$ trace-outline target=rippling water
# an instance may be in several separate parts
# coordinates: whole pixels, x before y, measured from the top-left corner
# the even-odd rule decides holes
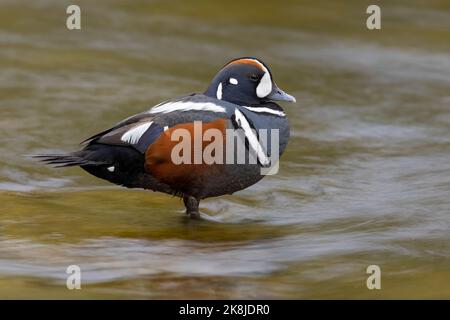
[[[277,5],[259,1],[227,2],[81,1],[82,31],[69,31],[65,28],[66,4],[55,1],[20,1],[4,0],[0,2],[0,202],[0,298],[450,298],[450,58],[450,4],[444,1],[394,1],[382,5],[382,31],[368,31],[365,27],[367,1],[347,1],[339,4],[326,1],[289,1]],[[182,201],[162,194],[114,187],[76,168],[55,171],[27,159],[24,154],[77,150],[78,142],[124,118],[168,98],[205,89],[218,68],[229,59],[244,55],[256,55],[270,65],[279,86],[297,97],[297,105],[285,105],[291,125],[291,140],[281,162],[281,172],[235,195],[205,200],[200,207],[206,219],[194,222],[184,217]],[[82,270],[82,290],[68,291],[65,286],[67,265],[78,264]],[[382,290],[366,289],[367,265],[379,265],[382,272]]]

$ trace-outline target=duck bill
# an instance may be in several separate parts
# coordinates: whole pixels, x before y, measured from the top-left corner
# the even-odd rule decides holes
[[[285,92],[279,88],[275,85],[272,91],[267,97],[267,99],[275,101],[281,101],[294,102],[295,104],[296,100],[295,97]]]

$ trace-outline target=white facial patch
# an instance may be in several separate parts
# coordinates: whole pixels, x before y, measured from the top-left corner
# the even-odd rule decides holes
[[[222,98],[222,83],[219,83],[218,87],[217,88],[216,96],[218,100],[221,100]]]
[[[111,166],[106,169],[110,172],[114,172],[115,168],[114,166]]]
[[[238,83],[238,80],[234,78],[229,78],[229,83],[235,85],[239,84]]]
[[[152,124],[154,122],[148,122],[136,126],[126,132],[122,135],[121,140],[126,143],[133,144],[137,144],[142,136]]]
[[[149,110],[148,113],[152,114],[159,113],[167,113],[179,111],[181,112],[188,111],[208,111],[220,113],[226,113],[225,108],[216,104],[209,102],[193,102],[189,101],[185,102],[181,101],[177,101],[175,102],[169,102],[158,105]]]
[[[272,80],[269,72],[265,72],[258,85],[256,89],[256,93],[259,98],[263,98],[267,96],[271,93],[272,89]]]

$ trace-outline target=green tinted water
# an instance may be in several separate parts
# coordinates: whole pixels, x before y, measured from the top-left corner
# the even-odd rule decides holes
[[[58,1],[5,1],[0,1],[0,203],[0,298],[450,298],[450,251],[449,238],[450,216],[450,4],[445,1],[392,1],[382,5],[382,31],[368,31],[365,26],[367,1],[287,1],[282,3],[254,1],[238,2],[188,1],[78,1],[82,11],[82,31],[68,31],[65,26],[66,3]],[[238,194],[204,201],[201,210],[213,219],[194,222],[184,218],[182,201],[162,194],[112,186],[76,168],[60,170],[50,169],[27,159],[24,154],[69,151],[79,148],[78,142],[120,120],[171,97],[204,90],[218,68],[233,57],[255,55],[270,65],[278,85],[297,98],[297,104],[284,106],[291,124],[291,139],[279,173]],[[82,290],[66,290],[66,266],[78,264],[82,271]],[[381,266],[382,290],[367,290],[366,267],[373,264]]]

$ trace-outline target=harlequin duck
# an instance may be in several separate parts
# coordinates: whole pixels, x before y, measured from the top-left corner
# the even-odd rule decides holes
[[[201,199],[233,193],[252,185],[264,177],[261,169],[274,165],[270,160],[283,153],[289,139],[289,128],[287,119],[283,109],[273,101],[296,102],[295,98],[278,88],[267,65],[254,57],[244,57],[230,61],[219,71],[203,94],[193,94],[165,101],[145,112],[132,116],[101,132],[83,141],[85,145],[82,150],[66,154],[35,155],[43,162],[59,167],[79,166],[91,174],[116,184],[131,188],[144,188],[182,197],[186,208],[186,213],[192,217],[199,217],[199,203]],[[174,152],[181,140],[180,133],[187,134],[190,140],[184,142],[188,147],[196,144],[195,135],[201,135],[200,147],[208,149],[208,142],[224,147],[225,151],[215,150],[210,155],[222,161],[208,162],[200,156],[200,161],[181,161],[174,159],[174,155],[181,156],[184,160],[198,157],[198,150]],[[230,134],[230,130],[240,130],[243,134],[240,141],[244,143],[241,150],[238,145],[228,148],[230,140],[226,139]],[[274,136],[275,129],[278,136],[277,145],[260,144],[261,132],[265,132],[268,141]],[[229,157],[243,150],[245,154],[241,161],[228,161]],[[210,128],[214,134],[205,135]]]

